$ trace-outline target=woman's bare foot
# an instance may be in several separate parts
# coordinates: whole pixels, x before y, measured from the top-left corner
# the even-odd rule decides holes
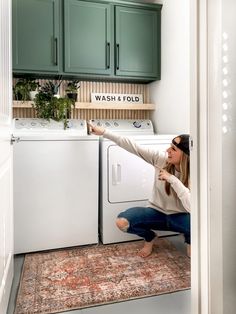
[[[153,245],[154,243],[154,238],[152,241],[148,242],[145,241],[144,244],[143,248],[138,252],[138,256],[145,258],[145,257],[149,256],[152,252]]]

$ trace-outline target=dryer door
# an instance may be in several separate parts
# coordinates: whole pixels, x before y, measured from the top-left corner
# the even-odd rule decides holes
[[[108,199],[110,203],[117,203],[148,200],[147,199],[151,196],[154,177],[154,167],[146,162],[140,158],[134,155],[115,145],[111,145],[108,149]],[[161,150],[165,150],[170,144],[144,144],[146,147],[155,146],[156,149]]]

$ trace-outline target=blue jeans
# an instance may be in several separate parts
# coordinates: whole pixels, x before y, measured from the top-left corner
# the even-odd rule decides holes
[[[128,220],[129,226],[127,230],[128,233],[135,234],[143,238],[148,242],[152,241],[156,235],[153,230],[174,231],[174,232],[183,233],[185,238],[186,243],[190,244],[190,213],[179,213],[167,215],[153,208],[149,207],[134,207],[126,210],[118,215],[118,218],[124,218]]]

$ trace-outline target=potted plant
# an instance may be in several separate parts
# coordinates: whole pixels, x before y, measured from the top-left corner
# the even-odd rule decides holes
[[[40,85],[37,81],[33,80],[29,80],[28,82],[29,86],[29,95],[31,100],[34,100],[35,97],[38,92]]]
[[[70,118],[73,104],[74,106],[74,102],[73,100],[66,97],[63,97],[57,98],[55,92],[56,94],[55,85],[50,81],[46,83],[36,95],[34,101],[32,105],[33,107],[36,111],[37,117],[49,120],[50,119],[52,119],[58,121],[63,121],[64,123],[64,128],[68,127],[67,126],[68,118]]]
[[[26,78],[23,78],[18,80],[13,88],[14,98],[14,99],[19,100],[25,101],[32,100],[34,99],[35,95],[38,91],[39,85],[40,87],[39,83],[34,80]]]
[[[55,84],[51,81],[49,81],[45,83],[41,88],[41,92],[51,97],[52,97],[56,95],[57,95],[59,96],[56,96],[57,97],[60,96],[58,94],[58,90],[59,86],[58,84]]]
[[[75,103],[77,100],[78,88],[80,87],[79,82],[79,80],[73,80],[68,82],[66,90],[67,96],[69,99],[73,99]]]
[[[13,88],[14,99],[17,100],[26,101],[30,99],[29,94],[29,88],[28,79],[19,79],[16,83],[14,87]]]

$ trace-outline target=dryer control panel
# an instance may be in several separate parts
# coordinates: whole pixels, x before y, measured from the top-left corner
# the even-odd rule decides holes
[[[102,126],[113,131],[113,132],[131,134],[137,135],[140,134],[140,135],[145,134],[150,135],[154,134],[154,129],[151,120],[130,120],[132,119],[127,120],[123,120],[119,119],[115,120],[111,119],[106,119],[102,120],[98,119],[92,119],[94,120],[90,120],[90,123],[98,126]]]

